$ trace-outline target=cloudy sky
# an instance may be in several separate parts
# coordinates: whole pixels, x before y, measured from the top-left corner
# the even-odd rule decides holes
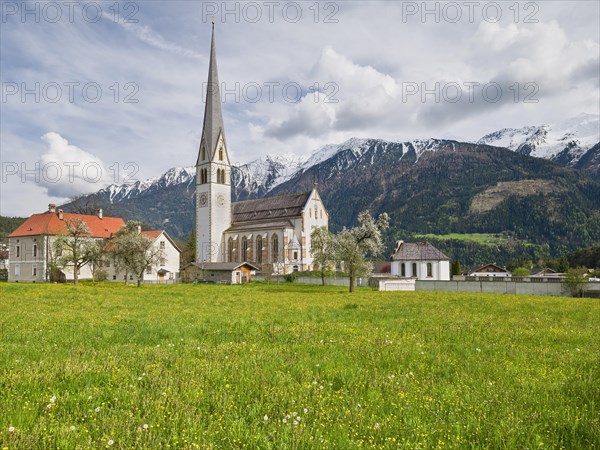
[[[80,2],[21,2],[1,1],[1,147],[2,173],[0,214],[25,215],[44,210],[50,201],[59,203],[76,194],[90,192],[128,177],[140,180],[161,174],[171,167],[195,164],[204,111],[203,90],[207,78],[211,23],[213,15],[227,138],[232,162],[244,163],[268,154],[305,155],[328,143],[339,143],[353,136],[403,140],[434,137],[473,140],[499,128],[554,123],[583,113],[600,113],[599,1],[498,2],[375,2],[202,2],[198,1]]]

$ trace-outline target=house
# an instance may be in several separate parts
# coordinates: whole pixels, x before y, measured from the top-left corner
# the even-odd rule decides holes
[[[560,278],[564,277],[565,273],[560,273],[550,268],[546,268],[542,269],[536,268],[538,269],[532,269],[529,276],[531,278]]]
[[[89,215],[65,213],[60,209],[56,210],[56,204],[50,204],[47,212],[42,214],[34,214],[8,236],[9,240],[9,267],[8,280],[14,282],[39,282],[50,281],[51,269],[52,265],[59,257],[54,248],[54,243],[58,236],[65,235],[67,231],[67,222],[74,220],[82,220],[90,230],[89,239],[100,241],[109,238],[121,228],[125,223],[122,218],[104,217],[101,208],[96,215]],[[62,280],[73,280],[73,268],[68,266],[60,270]],[[80,269],[79,279],[92,279],[91,268],[87,265]]]
[[[213,23],[204,119],[196,166],[196,263],[226,263],[235,264],[248,263],[261,269],[281,273],[314,269],[311,251],[311,233],[314,227],[328,227],[328,213],[315,185],[311,191],[247,201],[231,202],[231,167],[224,127],[216,58]]]
[[[235,262],[217,263],[205,262],[207,263],[190,263],[184,270],[184,277],[186,282],[208,282],[232,284],[241,284],[251,281],[251,276],[253,272],[260,270],[260,268],[252,264],[246,262],[240,263]]]
[[[172,238],[163,230],[140,231],[141,235],[152,240],[153,247],[161,252],[161,256],[156,265],[147,267],[142,281],[162,284],[167,283],[174,283],[178,281],[180,277],[180,250]],[[115,259],[107,256],[104,261],[104,267],[107,273],[107,279],[110,281],[124,281],[127,275],[131,281],[135,280],[135,275],[129,274],[117,267]]]
[[[512,273],[504,268],[501,267],[495,264],[487,264],[476,268],[468,274],[473,277],[511,277]]]
[[[412,277],[421,280],[450,280],[450,259],[439,250],[429,243],[406,243],[400,239],[397,243],[391,258],[391,275],[401,277]]]

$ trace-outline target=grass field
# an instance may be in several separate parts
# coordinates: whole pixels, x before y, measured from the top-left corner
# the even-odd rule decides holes
[[[506,243],[510,240],[502,235],[473,233],[467,234],[452,233],[450,234],[421,234],[415,235],[415,238],[422,239],[456,240],[467,241],[472,241],[482,245],[495,246],[501,245]]]
[[[0,448],[269,448],[274,449],[351,448],[485,448],[496,449],[541,448],[600,449],[600,301],[589,299],[438,293],[385,293],[362,289],[352,295],[343,288],[283,284],[235,286],[191,285],[130,287],[109,284],[73,286],[0,284],[1,339],[0,344]]]

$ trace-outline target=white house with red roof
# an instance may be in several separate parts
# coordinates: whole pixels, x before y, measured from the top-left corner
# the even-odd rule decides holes
[[[89,239],[100,240],[109,238],[121,228],[125,223],[122,218],[108,217],[103,216],[102,210],[99,210],[97,215],[89,215],[65,213],[60,209],[56,210],[56,205],[50,204],[47,213],[33,215],[8,236],[9,240],[9,269],[8,280],[15,282],[39,282],[50,281],[50,266],[57,258],[54,249],[54,242],[58,236],[67,234],[67,221],[75,219],[82,219],[90,230]],[[80,270],[79,279],[92,279],[90,267],[85,266]],[[68,281],[73,279],[73,271],[68,268],[61,270]]]
[[[8,280],[14,282],[41,282],[50,281],[50,270],[53,262],[57,260],[54,243],[58,236],[67,234],[67,222],[74,219],[79,219],[85,222],[90,231],[89,239],[101,241],[112,238],[115,233],[125,225],[123,218],[105,217],[100,209],[97,215],[71,214],[56,209],[56,205],[50,204],[47,212],[42,214],[34,214],[8,236],[9,240],[9,263]],[[141,231],[141,233],[153,241],[153,245],[161,250],[162,256],[159,262],[153,267],[149,267],[145,274],[144,279],[148,281],[165,282],[179,278],[180,251],[170,236],[163,230]],[[106,271],[109,281],[123,281],[125,275],[117,269],[114,259],[107,255],[103,263],[103,267]],[[80,269],[79,280],[92,279],[92,268],[87,265]],[[69,267],[60,268],[65,280],[73,280],[73,269]]]

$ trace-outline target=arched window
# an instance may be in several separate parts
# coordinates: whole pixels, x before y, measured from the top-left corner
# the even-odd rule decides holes
[[[241,243],[242,247],[241,249],[242,261],[243,262],[247,261],[247,249],[248,251],[247,244],[248,246],[247,238],[244,236],[242,239]]]
[[[405,263],[401,263],[401,276],[404,277],[406,276],[406,268]]]
[[[204,145],[202,145],[201,152],[201,160],[205,160],[206,158],[206,150]]]
[[[417,273],[417,265],[416,263],[412,263],[412,275],[413,277],[417,277],[418,276]]]
[[[427,263],[427,277],[432,277],[432,263]]]
[[[256,261],[260,264],[262,264],[263,260],[263,241],[262,236],[258,236],[256,242],[256,246],[257,254]]]
[[[232,237],[230,237],[228,241],[228,262],[234,262],[234,242]]]
[[[275,262],[279,262],[279,240],[277,234],[274,234],[272,238],[272,261]]]
[[[223,147],[220,147],[219,150],[219,160],[222,161],[223,161],[224,157],[224,154]]]

